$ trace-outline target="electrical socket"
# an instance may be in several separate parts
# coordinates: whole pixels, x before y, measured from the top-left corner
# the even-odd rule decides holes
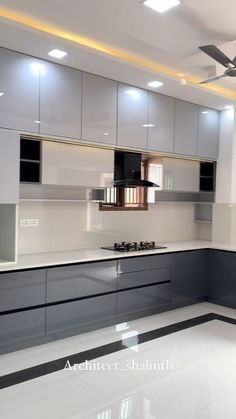
[[[28,219],[20,219],[20,227],[38,227],[39,225],[39,219],[36,219],[30,218]]]

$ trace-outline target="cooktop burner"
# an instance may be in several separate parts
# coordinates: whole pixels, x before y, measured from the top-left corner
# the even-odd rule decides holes
[[[101,248],[104,249],[113,251],[124,252],[141,251],[148,250],[160,249],[164,249],[167,247],[165,246],[161,246],[156,244],[155,241],[148,241],[132,242],[126,242],[124,241],[120,243],[115,242],[113,246],[103,247]]]

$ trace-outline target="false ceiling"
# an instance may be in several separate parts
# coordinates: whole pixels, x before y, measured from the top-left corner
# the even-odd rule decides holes
[[[68,54],[60,63],[135,85],[146,88],[149,81],[158,80],[165,84],[156,91],[222,110],[225,105],[236,104],[236,79],[225,79],[201,87],[197,83],[211,75],[223,73],[224,68],[198,50],[198,45],[215,44],[232,58],[236,53],[236,29],[235,22],[236,4],[234,0],[182,0],[180,5],[162,14],[155,12],[141,4],[138,0],[5,0],[0,0],[0,42],[1,46],[48,59],[47,52],[54,48],[65,50]]]

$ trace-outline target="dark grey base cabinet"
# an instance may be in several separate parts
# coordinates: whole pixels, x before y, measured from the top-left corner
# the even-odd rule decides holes
[[[13,344],[22,341],[26,341],[33,338],[45,336],[45,308],[35,309],[28,311],[22,311],[14,313],[10,313],[10,311],[24,308],[46,303],[46,270],[42,269],[38,270],[12,272],[0,274],[0,349],[5,346]],[[9,312],[8,314],[4,314],[4,312]]]
[[[26,307],[32,306],[40,304],[44,304],[46,299],[46,269],[39,269],[37,270],[21,271],[5,273],[0,273],[0,312]]]
[[[206,300],[207,296],[230,304],[236,301],[236,287],[234,283],[234,267],[236,267],[236,257],[224,252],[211,252],[209,260],[209,250],[198,250],[178,253],[124,258],[118,260],[79,264],[43,269],[39,269],[5,273],[0,273],[0,352],[4,352],[3,348],[10,346],[13,351],[19,342],[28,347],[35,338],[39,338],[40,343],[86,331],[103,327],[146,315],[190,304],[202,300]],[[210,276],[210,291],[206,287]],[[210,259],[209,272],[207,277],[207,268]],[[226,274],[228,279],[221,280]],[[12,310],[19,310],[14,313],[8,312]]]
[[[107,295],[95,297],[64,304],[48,307],[46,311],[46,335],[55,334],[68,331],[71,329],[84,330],[87,326],[89,330],[96,327],[96,324],[105,324],[111,321],[115,322],[116,310],[116,293]]]
[[[99,294],[112,291],[116,291],[117,283],[117,261],[109,261],[105,262],[91,263],[54,268],[47,269],[47,302],[50,302]]]
[[[130,314],[133,318],[133,316],[140,313],[152,311],[159,308],[164,305],[170,304],[170,284],[169,283],[165,284],[160,284],[144,287],[138,288],[131,290],[126,291],[118,292],[117,297],[117,316],[120,317],[127,316],[127,320]]]
[[[30,340],[34,338],[40,338],[45,336],[45,308],[41,309],[36,309],[29,311],[22,312],[1,316],[0,317],[0,352],[2,347],[24,341]]]
[[[236,308],[236,253],[231,252],[212,250],[209,256],[209,291],[208,293],[209,297],[209,301],[215,303],[224,305],[229,307]]]
[[[195,251],[190,251],[171,254],[170,260],[171,272],[171,287],[172,293],[171,302],[175,304],[191,302],[207,299],[207,272],[208,254],[208,250],[197,250]]]

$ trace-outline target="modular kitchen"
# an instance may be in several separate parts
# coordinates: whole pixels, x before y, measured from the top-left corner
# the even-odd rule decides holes
[[[0,418],[5,419],[49,418],[54,419],[173,419],[232,419],[235,413],[236,329],[236,84],[236,42],[232,16],[236,6],[231,0],[217,2],[218,11],[212,1],[108,0],[30,2],[0,1]]]

